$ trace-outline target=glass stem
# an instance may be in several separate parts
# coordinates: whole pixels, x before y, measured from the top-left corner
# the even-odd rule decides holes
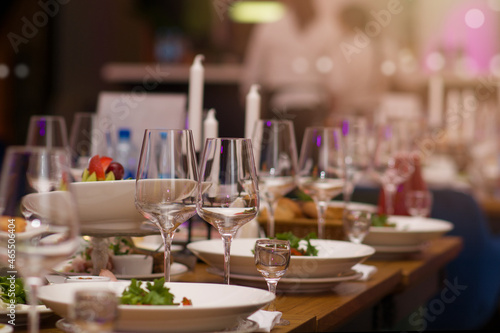
[[[324,201],[320,201],[317,203],[318,219],[318,238],[321,239],[325,239],[325,219],[327,207],[327,203]]]
[[[224,283],[229,285],[230,283],[230,250],[232,238],[232,235],[226,235],[222,235],[222,236],[224,244]]]
[[[392,184],[391,184],[384,185],[385,204],[386,208],[386,214],[389,215],[393,215],[394,213],[394,208],[393,199],[396,191],[396,187]]]
[[[278,281],[277,279],[266,279],[267,284],[269,292],[273,293],[276,297],[276,292]],[[275,299],[269,304],[268,309],[268,311],[276,311],[276,305],[275,303],[276,299]]]
[[[39,333],[39,314],[37,310],[38,302],[38,289],[42,284],[41,278],[35,277],[29,277],[25,279],[28,286],[29,293],[28,297],[29,307],[28,317],[29,321],[29,333]]]
[[[275,203],[267,202],[268,218],[268,224],[267,237],[274,237],[275,235],[275,218],[274,216],[277,204],[277,200]]]
[[[171,246],[174,232],[172,231],[167,231],[160,228],[160,232],[163,239],[164,247],[164,274],[165,282],[170,282],[170,276],[171,262],[170,258],[171,254]]]

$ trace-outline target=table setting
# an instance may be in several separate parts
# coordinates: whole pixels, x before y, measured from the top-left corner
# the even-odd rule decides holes
[[[237,138],[201,137],[199,110],[191,110],[189,129],[145,128],[135,177],[124,179],[118,162],[104,153],[94,154],[80,148],[77,157],[71,156],[64,125],[59,119],[36,117],[31,123],[26,147],[9,147],[5,160],[0,193],[2,216],[25,223],[25,229],[16,231],[16,257],[9,269],[26,280],[31,308],[28,328],[31,333],[39,331],[41,311],[36,308],[41,301],[49,312],[61,317],[55,327],[67,333],[93,326],[100,331],[189,332],[247,332],[284,330],[295,325],[293,314],[282,309],[281,297],[327,296],[341,298],[347,288],[360,291],[355,295],[362,295],[364,286],[374,286],[387,280],[394,284],[401,273],[398,269],[380,272],[379,266],[369,263],[380,254],[423,253],[426,245],[452,230],[452,223],[428,217],[431,200],[423,208],[421,198],[408,199],[408,208],[413,216],[395,215],[396,188],[410,178],[415,168],[409,161],[401,127],[386,123],[370,139],[365,119],[344,119],[335,127],[307,127],[298,153],[292,121],[256,118],[250,138]],[[376,176],[384,192],[384,208],[350,200],[361,178],[370,174]],[[196,216],[216,231],[215,238],[210,231],[206,240],[195,240],[179,247],[173,242],[178,230]],[[285,226],[279,216],[281,204],[286,201],[311,222],[307,235],[296,235]],[[79,301],[97,311],[100,296],[108,295],[109,309],[100,309],[107,323],[77,316]],[[239,229],[257,221],[266,228],[256,234],[237,237]],[[175,261],[176,253],[186,253],[197,258],[196,266],[188,266]],[[8,229],[1,234],[2,246],[7,249],[16,225],[8,221]],[[202,276],[210,282],[190,281],[189,275],[204,263]],[[130,240],[130,247],[124,253],[110,240],[114,238]],[[76,124],[71,133],[73,153],[78,145]],[[332,220],[336,221],[337,237],[328,237]],[[78,114],[78,121],[93,124],[98,120]],[[374,225],[374,219],[387,217],[387,225]],[[8,263],[9,253],[2,251],[1,256]],[[155,242],[144,241],[154,234]],[[94,292],[90,295],[80,295],[83,291]],[[195,68],[199,71],[200,57]]]

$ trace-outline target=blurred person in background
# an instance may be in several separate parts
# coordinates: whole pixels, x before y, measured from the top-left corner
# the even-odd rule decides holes
[[[247,48],[244,66],[244,72],[241,83],[241,92],[244,97],[253,83],[261,85],[262,105],[261,118],[271,118],[288,119],[293,121],[298,146],[299,150],[306,126],[322,125],[329,109],[330,99],[327,92],[324,79],[331,66],[326,58],[328,45],[332,41],[334,33],[331,23],[319,17],[314,1],[292,0],[282,0],[286,7],[286,11],[283,17],[278,21],[256,25],[253,30]]]

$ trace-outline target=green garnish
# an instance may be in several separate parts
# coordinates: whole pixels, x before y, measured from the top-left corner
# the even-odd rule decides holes
[[[289,240],[292,251],[292,255],[314,256],[318,256],[318,249],[310,243],[310,239],[318,239],[314,232],[310,233],[304,238],[300,238],[296,236],[291,232],[287,232],[285,233],[278,233],[275,238],[281,240]],[[306,250],[300,247],[300,241],[306,241]]]
[[[388,221],[388,216],[384,214],[376,215],[378,214],[373,214],[371,219],[372,225],[372,226],[377,227],[393,227],[397,226],[395,224]]]
[[[23,280],[20,278],[15,278],[14,289],[14,295],[12,295],[11,284],[11,280],[4,276],[0,276],[0,299],[6,303],[10,303],[11,296],[15,296],[15,304],[27,304],[27,298],[26,293],[24,287]]]
[[[153,280],[153,283],[147,281],[146,290],[141,287],[142,283],[133,278],[128,288],[124,290],[120,299],[120,304],[137,305],[178,305],[181,303],[174,303],[174,295],[170,293],[170,289],[164,286],[164,278],[162,278]]]

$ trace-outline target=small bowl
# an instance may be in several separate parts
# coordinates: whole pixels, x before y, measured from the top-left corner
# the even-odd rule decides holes
[[[113,265],[113,273],[116,275],[120,275],[124,276],[131,275],[147,275],[152,274],[153,266],[153,256],[146,256],[142,254],[130,254],[128,255],[119,255],[111,257]]]
[[[65,282],[67,283],[96,282],[106,282],[110,281],[110,277],[100,276],[82,275],[80,276],[67,276]]]
[[[100,225],[109,228],[113,228],[113,225],[132,225],[136,227],[140,227],[141,223],[146,220],[138,211],[135,206],[135,180],[116,180],[114,181],[104,181],[78,182],[70,183],[69,188],[74,195],[77,205],[78,215],[81,224],[86,226],[93,225]]]

